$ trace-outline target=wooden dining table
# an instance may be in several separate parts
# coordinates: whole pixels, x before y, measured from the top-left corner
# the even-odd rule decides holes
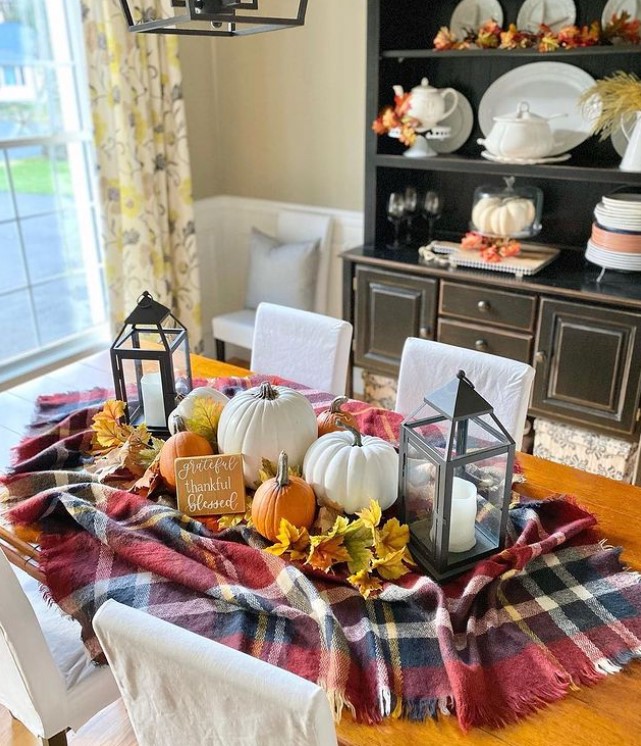
[[[477,728],[466,734],[462,732],[455,717],[447,715],[422,723],[393,718],[378,725],[358,724],[346,712],[337,728],[340,743],[346,746],[396,746],[449,744],[531,746],[595,746],[633,746],[641,743],[641,662],[634,661],[617,674],[608,676],[595,685],[571,690],[566,697],[515,724],[499,729]],[[514,486],[519,493],[530,498],[545,499],[557,493],[573,495],[580,504],[595,514],[598,520],[598,528],[608,545],[623,547],[622,561],[632,569],[641,570],[641,488],[591,474],[521,453],[517,456],[524,469],[524,481]],[[80,390],[96,386],[110,386],[109,354],[100,353],[29,383],[0,393],[0,402],[6,414],[0,425],[0,458],[7,444],[20,440],[19,430],[27,424],[37,396],[71,389]],[[246,376],[249,370],[193,355],[193,377]],[[0,539],[0,548],[12,550],[11,542]]]

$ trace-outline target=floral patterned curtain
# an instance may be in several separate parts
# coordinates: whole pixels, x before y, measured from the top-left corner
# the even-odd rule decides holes
[[[191,181],[177,36],[129,33],[119,0],[81,0],[89,82],[102,204],[106,279],[110,301],[112,323],[116,328],[136,304],[137,299],[144,290],[149,290],[156,299],[168,306],[188,330],[192,351],[201,349],[200,291],[191,188]],[[143,12],[154,12],[150,6]]]

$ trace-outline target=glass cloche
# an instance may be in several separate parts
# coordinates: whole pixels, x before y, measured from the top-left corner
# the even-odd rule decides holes
[[[514,177],[505,177],[506,188],[490,185],[483,185],[475,189],[470,225],[471,230],[483,235],[506,238],[525,238],[533,236],[540,232],[543,194],[539,188],[525,185],[516,187]]]

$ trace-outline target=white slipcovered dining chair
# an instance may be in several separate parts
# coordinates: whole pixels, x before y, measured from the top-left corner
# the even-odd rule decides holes
[[[310,271],[313,275],[313,283],[304,306],[294,289],[289,305],[320,313],[327,312],[332,239],[332,216],[295,210],[282,210],[278,213],[274,246],[270,247],[277,251],[283,248],[285,255],[284,262],[289,257],[286,276],[278,276],[279,272],[264,271],[276,263],[266,258],[267,264],[255,263],[253,268],[250,244],[250,275],[247,279],[247,289],[244,308],[217,315],[212,320],[212,331],[216,346],[216,357],[221,360],[225,360],[225,344],[229,343],[251,350],[252,346],[257,300],[272,300],[279,303],[283,302],[278,289],[268,286],[280,284],[280,290],[297,282],[296,273]],[[317,262],[309,264],[303,242],[317,242]],[[252,231],[252,240],[257,233],[264,239],[270,239],[258,231]]]
[[[90,660],[81,641],[80,624],[63,616],[57,608],[46,603],[41,595],[38,582],[22,571],[12,567],[2,551],[0,551],[0,702],[18,720],[47,746],[63,746],[67,743],[66,734],[67,729],[76,730],[105,707],[121,697],[114,679],[107,666],[97,667]]]
[[[506,358],[433,341],[410,337],[406,339],[402,352],[397,391],[395,411],[408,415],[422,404],[425,395],[454,379],[459,370],[464,370],[467,378],[473,383],[476,389],[494,408],[494,413],[514,439],[517,449],[521,447],[534,376],[534,368],[528,364]]]
[[[176,746],[180,744],[203,746],[218,744],[253,744],[267,746],[336,746],[335,729],[327,697],[318,686],[289,672],[110,599],[100,608],[93,621],[94,628],[120,688],[139,746]]]
[[[333,317],[269,303],[261,303],[257,309],[250,368],[257,373],[277,375],[319,390],[339,395],[345,393],[353,328],[350,323]]]

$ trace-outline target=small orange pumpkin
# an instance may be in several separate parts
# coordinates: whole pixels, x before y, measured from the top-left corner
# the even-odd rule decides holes
[[[298,528],[310,528],[314,521],[316,509],[316,501],[313,489],[300,477],[288,475],[288,459],[285,452],[281,451],[279,457],[276,477],[266,480],[257,488],[252,503],[251,514],[253,525],[260,534],[271,541],[276,541],[281,519],[284,518]]]
[[[166,441],[160,452],[159,467],[160,473],[167,485],[175,490],[176,485],[174,463],[177,458],[185,457],[214,455],[214,451],[209,441],[202,436],[195,433],[183,430],[179,430]],[[179,417],[178,427],[184,427],[183,421]]]
[[[358,429],[358,426],[354,415],[349,412],[344,411],[340,408],[348,399],[342,395],[333,400],[328,410],[320,413],[317,418],[318,426],[318,438],[328,433],[343,430],[345,425]]]

